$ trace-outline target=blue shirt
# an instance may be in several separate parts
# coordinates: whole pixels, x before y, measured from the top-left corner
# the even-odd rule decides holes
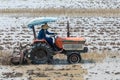
[[[54,35],[54,33],[51,33],[46,30],[42,29],[41,29],[38,34],[38,39],[46,39],[46,34],[50,35]]]

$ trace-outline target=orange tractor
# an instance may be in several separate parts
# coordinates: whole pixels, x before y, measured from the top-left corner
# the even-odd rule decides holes
[[[28,44],[24,46],[22,46],[21,43],[19,49],[16,55],[15,54],[16,51],[14,49],[13,55],[11,59],[11,62],[14,64],[20,64],[27,63],[29,61],[32,63],[36,64],[53,63],[54,63],[53,55],[54,57],[54,55],[60,53],[58,54],[63,54],[67,55],[67,59],[68,63],[72,63],[71,64],[75,63],[79,63],[81,60],[81,55],[79,54],[84,53],[85,53],[89,50],[87,49],[89,48],[85,47],[85,42],[86,42],[85,38],[79,37],[80,38],[74,37],[70,37],[69,34],[70,34],[69,29],[69,23],[67,23],[67,37],[65,38],[58,37],[57,35],[52,36],[55,40],[55,45],[57,49],[57,51],[54,51],[47,41],[43,39],[40,40],[36,38],[36,35],[35,26],[40,25],[45,23],[54,22],[57,20],[56,18],[52,17],[44,17],[46,18],[35,19],[31,21],[28,25],[28,27],[32,29],[33,31],[34,36],[34,40],[32,44]]]

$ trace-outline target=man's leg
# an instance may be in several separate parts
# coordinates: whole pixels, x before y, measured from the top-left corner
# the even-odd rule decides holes
[[[56,50],[55,46],[53,42],[53,39],[51,38],[46,38],[46,40],[53,49],[54,50]]]

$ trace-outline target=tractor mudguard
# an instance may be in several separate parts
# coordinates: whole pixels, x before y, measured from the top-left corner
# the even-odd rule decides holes
[[[46,43],[48,42],[44,39],[38,40],[40,39],[36,39],[33,41],[33,45],[35,43],[44,42],[42,43]]]
[[[80,53],[78,52],[67,52],[66,55],[68,56],[75,53],[76,54],[80,55]]]
[[[63,49],[63,42],[62,41],[63,39],[59,37],[57,37],[55,41],[56,46],[61,49]]]

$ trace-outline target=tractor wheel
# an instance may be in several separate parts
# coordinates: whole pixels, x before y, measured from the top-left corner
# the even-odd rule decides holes
[[[81,60],[81,55],[76,53],[73,53],[69,55],[68,54],[67,59],[68,63],[72,64],[77,63],[79,63]]]
[[[31,59],[33,64],[44,64],[50,62],[48,63],[52,63],[53,59],[51,59],[53,52],[51,48],[48,44],[44,43],[37,43],[39,44],[34,44],[30,53],[30,59]]]

